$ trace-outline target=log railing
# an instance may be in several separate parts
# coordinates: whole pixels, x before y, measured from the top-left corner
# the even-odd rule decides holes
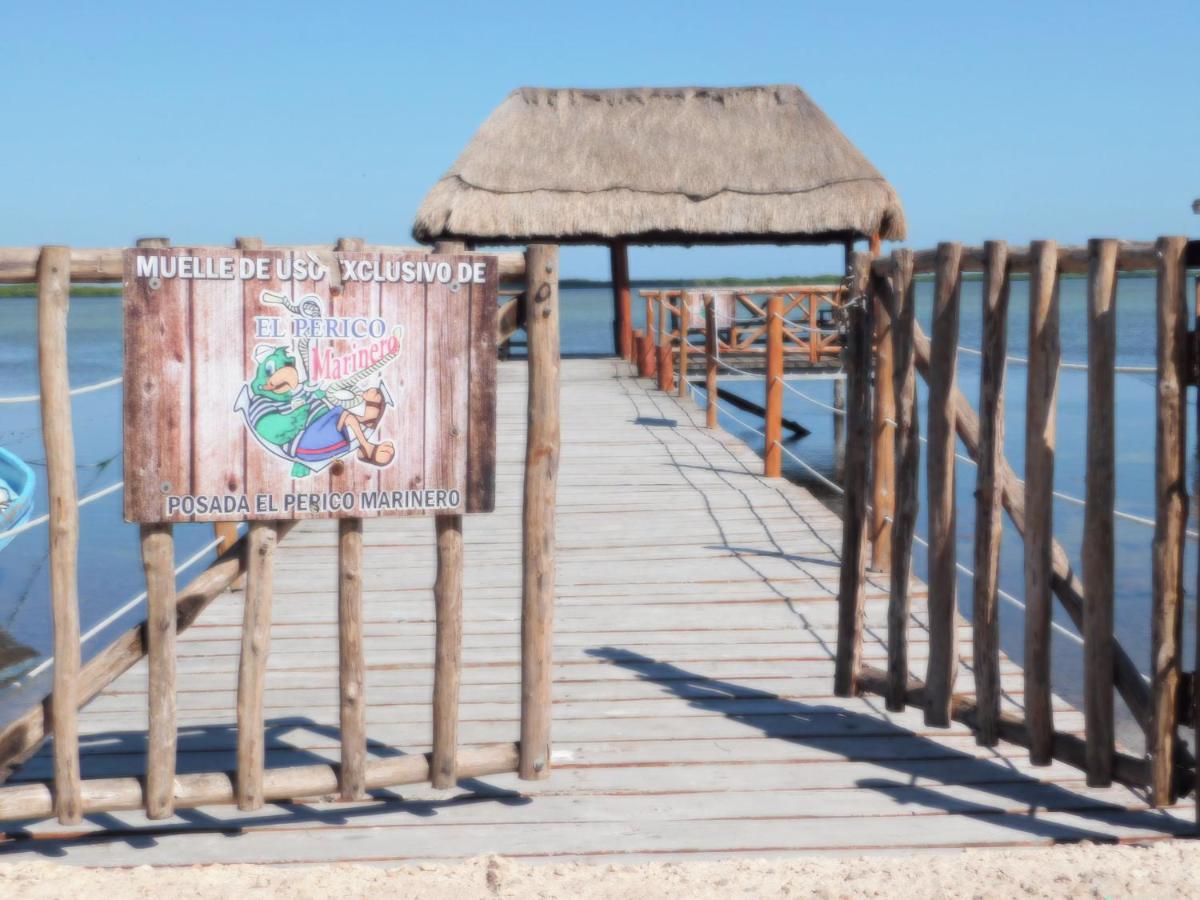
[[[685,397],[698,390],[691,378],[702,373],[710,428],[717,425],[718,398],[763,418],[764,474],[771,478],[781,475],[784,430],[801,435],[807,433],[803,426],[783,416],[784,392],[797,390],[786,382],[785,371],[819,369],[837,377],[845,347],[843,315],[846,285],[805,285],[793,286],[641,291],[648,329],[633,331],[633,362],[641,377],[655,378],[660,389]],[[743,378],[763,378],[764,397],[761,405],[719,388],[721,374]],[[836,418],[842,409],[831,406]]]
[[[268,801],[339,792],[344,799],[358,799],[367,790],[425,781],[444,788],[460,778],[515,771],[525,778],[545,778],[550,768],[551,626],[554,602],[554,518],[559,437],[557,247],[535,244],[524,254],[500,254],[500,277],[525,277],[536,314],[530,322],[529,437],[524,489],[521,742],[462,748],[457,745],[458,688],[461,666],[462,521],[460,516],[440,516],[437,523],[436,656],[431,711],[434,737],[432,753],[367,759],[363,686],[361,520],[341,520],[338,533],[341,763],[268,769],[263,738],[263,694],[272,590],[271,571],[276,548],[295,522],[254,523],[244,537],[226,534],[216,560],[177,592],[170,527],[143,527],[142,549],[147,579],[148,617],[81,665],[77,588],[80,529],[70,395],[67,359],[67,319],[71,283],[119,282],[123,276],[123,249],[0,248],[0,283],[34,283],[37,298],[40,402],[55,415],[42,415],[48,479],[54,684],[47,699],[0,729],[0,766],[5,774],[36,751],[47,736],[54,734],[53,781],[0,788],[0,820],[56,816],[64,824],[78,823],[85,814],[143,808],[151,818],[162,818],[181,808],[230,802],[250,810]],[[237,771],[183,774],[176,772],[175,636],[189,627],[213,600],[245,577],[246,607],[237,699],[238,747]],[[81,779],[77,712],[147,655],[150,659],[148,747],[145,778]],[[337,245],[292,247],[329,258],[334,249],[429,252],[426,248],[393,248],[343,238]],[[497,314],[499,335],[522,323],[523,302],[516,296]],[[240,249],[262,249],[260,240],[242,237],[236,244]]]
[[[1058,247],[1048,240],[1017,249],[995,241],[973,249],[948,242],[926,252],[896,251],[888,259],[856,254],[852,307],[863,312],[848,316],[848,346],[863,347],[872,331],[871,309],[884,309],[893,324],[894,358],[847,352],[846,365],[851,397],[869,383],[891,382],[895,394],[894,449],[897,470],[892,518],[887,670],[866,666],[861,658],[866,562],[860,546],[871,512],[858,498],[868,495],[871,453],[848,454],[845,473],[846,506],[835,691],[843,696],[872,691],[886,697],[890,709],[921,706],[930,725],[966,722],[988,746],[1003,738],[1026,746],[1035,765],[1057,759],[1085,769],[1090,785],[1107,785],[1114,780],[1145,787],[1154,805],[1167,805],[1195,784],[1195,763],[1179,730],[1195,726],[1194,673],[1182,672],[1183,561],[1188,499],[1185,467],[1187,386],[1196,384],[1196,335],[1185,295],[1189,268],[1200,266],[1200,243],[1169,236],[1147,245],[1095,239],[1083,248]],[[1157,278],[1156,522],[1152,553],[1151,670],[1148,682],[1116,638],[1113,627],[1115,420],[1114,393],[1117,273],[1153,269]],[[1063,274],[1087,274],[1088,420],[1082,580],[1072,569],[1066,551],[1053,537],[1052,516],[1056,386],[1059,367],[1058,284]],[[1026,598],[1023,715],[1001,710],[997,585],[1002,510],[1024,541]],[[910,673],[907,652],[910,559],[918,504],[918,413],[914,385],[917,372],[928,382],[927,484],[929,661],[922,681]],[[1009,283],[1016,272],[1031,278],[1024,483],[1003,456]],[[973,692],[957,693],[957,578],[963,567],[956,558],[954,461],[959,442],[976,466],[973,590]],[[1051,602],[1056,596],[1083,637],[1085,730],[1082,737],[1055,729],[1051,703]],[[957,385],[958,315],[963,274],[980,272],[983,284],[981,392],[978,415]],[[1116,748],[1114,696],[1120,696],[1147,737],[1145,758]],[[927,339],[914,316],[914,275],[933,275],[933,333]],[[861,429],[867,416],[862,403],[850,400],[847,430]]]
[[[659,388],[686,397],[693,388],[691,375],[703,373],[708,406],[715,425],[717,395],[764,418],[764,474],[774,478],[782,472],[782,429],[804,434],[803,427],[783,417],[784,375],[787,368],[822,368],[834,371],[840,368],[845,339],[841,323],[846,287],[839,285],[803,285],[795,286],[640,291],[648,328],[635,331],[631,344],[634,362],[640,376],[656,378]],[[741,377],[764,377],[764,401],[761,406],[724,392],[718,387],[718,370]]]
[[[791,360],[806,362],[809,366],[836,365],[843,347],[842,333],[837,324],[845,292],[839,284],[737,288],[704,288],[677,290],[643,290],[639,292],[646,306],[649,329],[642,333],[642,341],[652,331],[657,333],[657,344],[671,347],[675,357],[690,350],[684,337],[702,333],[705,327],[705,305],[711,301],[716,319],[718,354],[762,360],[771,350],[768,305],[778,301],[777,315],[781,318],[781,349]],[[664,325],[661,329],[655,323],[665,316]]]

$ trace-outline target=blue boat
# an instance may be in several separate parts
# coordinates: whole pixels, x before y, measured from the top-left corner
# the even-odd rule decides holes
[[[9,544],[15,535],[3,536],[9,531],[26,522],[32,513],[36,478],[34,473],[18,456],[0,447],[0,551]]]

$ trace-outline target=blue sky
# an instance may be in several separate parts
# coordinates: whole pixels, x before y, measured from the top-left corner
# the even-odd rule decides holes
[[[901,192],[910,224],[910,244],[1048,237],[1071,242],[1102,235],[1136,239],[1200,230],[1189,203],[1200,194],[1200,61],[1195,54],[1195,6],[1183,3],[877,4],[741,3],[565,2],[554,3],[391,3],[7,4],[0,12],[0,88],[7,126],[1,140],[0,244],[120,245],[146,234],[165,234],[177,243],[218,243],[254,233],[272,242],[318,242],[349,234],[380,242],[406,243],[415,207],[490,111],[515,86],[718,85],[789,82],[802,85]],[[841,251],[757,248],[634,250],[633,276],[761,275],[831,270]],[[598,249],[570,249],[563,256],[566,275],[604,276],[608,257]]]

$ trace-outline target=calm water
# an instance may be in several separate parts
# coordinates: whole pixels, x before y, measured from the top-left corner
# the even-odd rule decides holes
[[[143,603],[128,603],[143,591],[136,527],[122,521],[119,492],[81,510],[80,599],[85,658],[143,616]],[[50,646],[46,530],[43,526],[19,536],[0,555],[0,628],[44,658]],[[1154,438],[1154,383],[1151,375],[1118,375],[1117,504],[1122,511],[1153,518]],[[1150,549],[1153,529],[1117,520],[1117,630],[1122,643],[1145,672],[1149,657]],[[121,479],[121,393],[115,389],[75,398],[73,410],[81,497]],[[121,370],[120,304],[118,298],[85,298],[73,303],[70,321],[71,383],[81,385],[116,376]],[[1061,493],[1083,496],[1086,429],[1086,372],[1063,370],[1060,379],[1055,485]],[[28,394],[37,391],[34,306],[32,300],[0,299],[0,395]],[[611,352],[611,297],[606,289],[583,288],[562,290],[563,352],[579,354]],[[1118,355],[1121,365],[1154,365],[1154,280],[1132,278],[1121,281],[1118,303]],[[832,414],[785,391],[785,415],[803,423],[812,433],[787,448],[826,475],[834,475]],[[37,405],[0,405],[0,442],[44,472]],[[1086,361],[1085,282],[1073,279],[1062,282],[1062,354],[1065,361]],[[1023,470],[1024,367],[1011,365],[1008,374],[1007,456],[1019,475]],[[972,552],[974,468],[960,461],[957,474],[959,560],[970,566]],[[1055,634],[1055,687],[1071,701],[1080,702],[1081,656],[1077,643]],[[27,705],[48,690],[48,671],[0,688],[0,719]],[[1023,595],[1022,545],[1007,521],[1002,554],[1001,588],[1018,597]],[[1078,568],[1083,508],[1056,501],[1054,531]],[[966,283],[963,294],[961,344],[980,347],[980,284]],[[1010,353],[1025,356],[1027,289],[1018,281],[1011,296]],[[1022,613],[1003,601],[1000,619],[1004,651],[1021,660]],[[177,527],[177,555],[181,562],[204,548],[213,538],[209,525]],[[959,385],[974,405],[978,399],[978,357],[960,355]],[[832,401],[832,381],[796,381],[797,388],[826,404]],[[723,426],[761,452],[761,437],[723,413]],[[722,385],[761,403],[762,384],[732,380]],[[919,316],[928,332],[932,286],[918,285]],[[1187,583],[1194,586],[1196,541],[1188,540]],[[785,455],[784,466],[796,481],[816,482]],[[969,614],[970,580],[964,576],[959,585],[960,607]],[[1193,634],[1194,594],[1189,590],[1185,636]],[[918,547],[914,567],[922,578],[926,570],[924,551]],[[213,559],[210,551],[200,557],[185,578]],[[43,477],[35,513],[46,511]],[[756,428],[762,424],[740,411],[737,416]],[[1056,620],[1071,630],[1070,621],[1056,608]],[[917,533],[926,534],[923,511]],[[1189,663],[1193,640],[1185,637]],[[1194,438],[1189,457],[1195,459]]]

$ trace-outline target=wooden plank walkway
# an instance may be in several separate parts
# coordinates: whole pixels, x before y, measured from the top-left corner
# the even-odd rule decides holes
[[[364,803],[279,804],[249,814],[232,809],[188,810],[153,823],[137,812],[91,816],[79,829],[28,822],[0,848],[7,861],[43,856],[78,864],[289,863],[348,860],[385,863],[497,853],[522,857],[612,859],[894,851],[1038,844],[1061,840],[1145,840],[1188,831],[1191,807],[1152,812],[1128,789],[1086,789],[1082,772],[1060,764],[1034,769],[1020,747],[978,748],[966,728],[928,729],[917,712],[886,713],[879,698],[845,700],[832,697],[840,521],[807,491],[784,481],[763,479],[758,457],[732,436],[704,429],[702,412],[657,391],[611,359],[564,361],[553,776],[532,784],[508,775],[464,782],[457,790],[403,789]],[[524,364],[500,365],[498,511],[467,520],[466,614],[461,738],[466,744],[516,740],[518,731],[519,513],[524,427]],[[432,641],[433,522],[424,518],[368,521],[365,584],[369,736],[380,754],[429,748]],[[267,695],[269,766],[337,759],[335,527],[303,523],[280,547]],[[180,772],[233,768],[235,691],[242,595],[221,597],[179,641]],[[142,664],[117,681],[81,715],[84,777],[138,774],[143,770],[147,670]],[[886,594],[877,584],[868,594],[866,660],[883,665]],[[913,671],[924,673],[924,592],[914,590]],[[16,773],[12,782],[48,776],[51,757],[44,750]],[[1010,704],[1019,699],[1020,671],[1006,660],[1002,670]],[[1081,715],[1060,702],[1055,721],[1061,729],[1082,729]],[[964,625],[959,639],[964,662],[970,658],[970,629]]]

